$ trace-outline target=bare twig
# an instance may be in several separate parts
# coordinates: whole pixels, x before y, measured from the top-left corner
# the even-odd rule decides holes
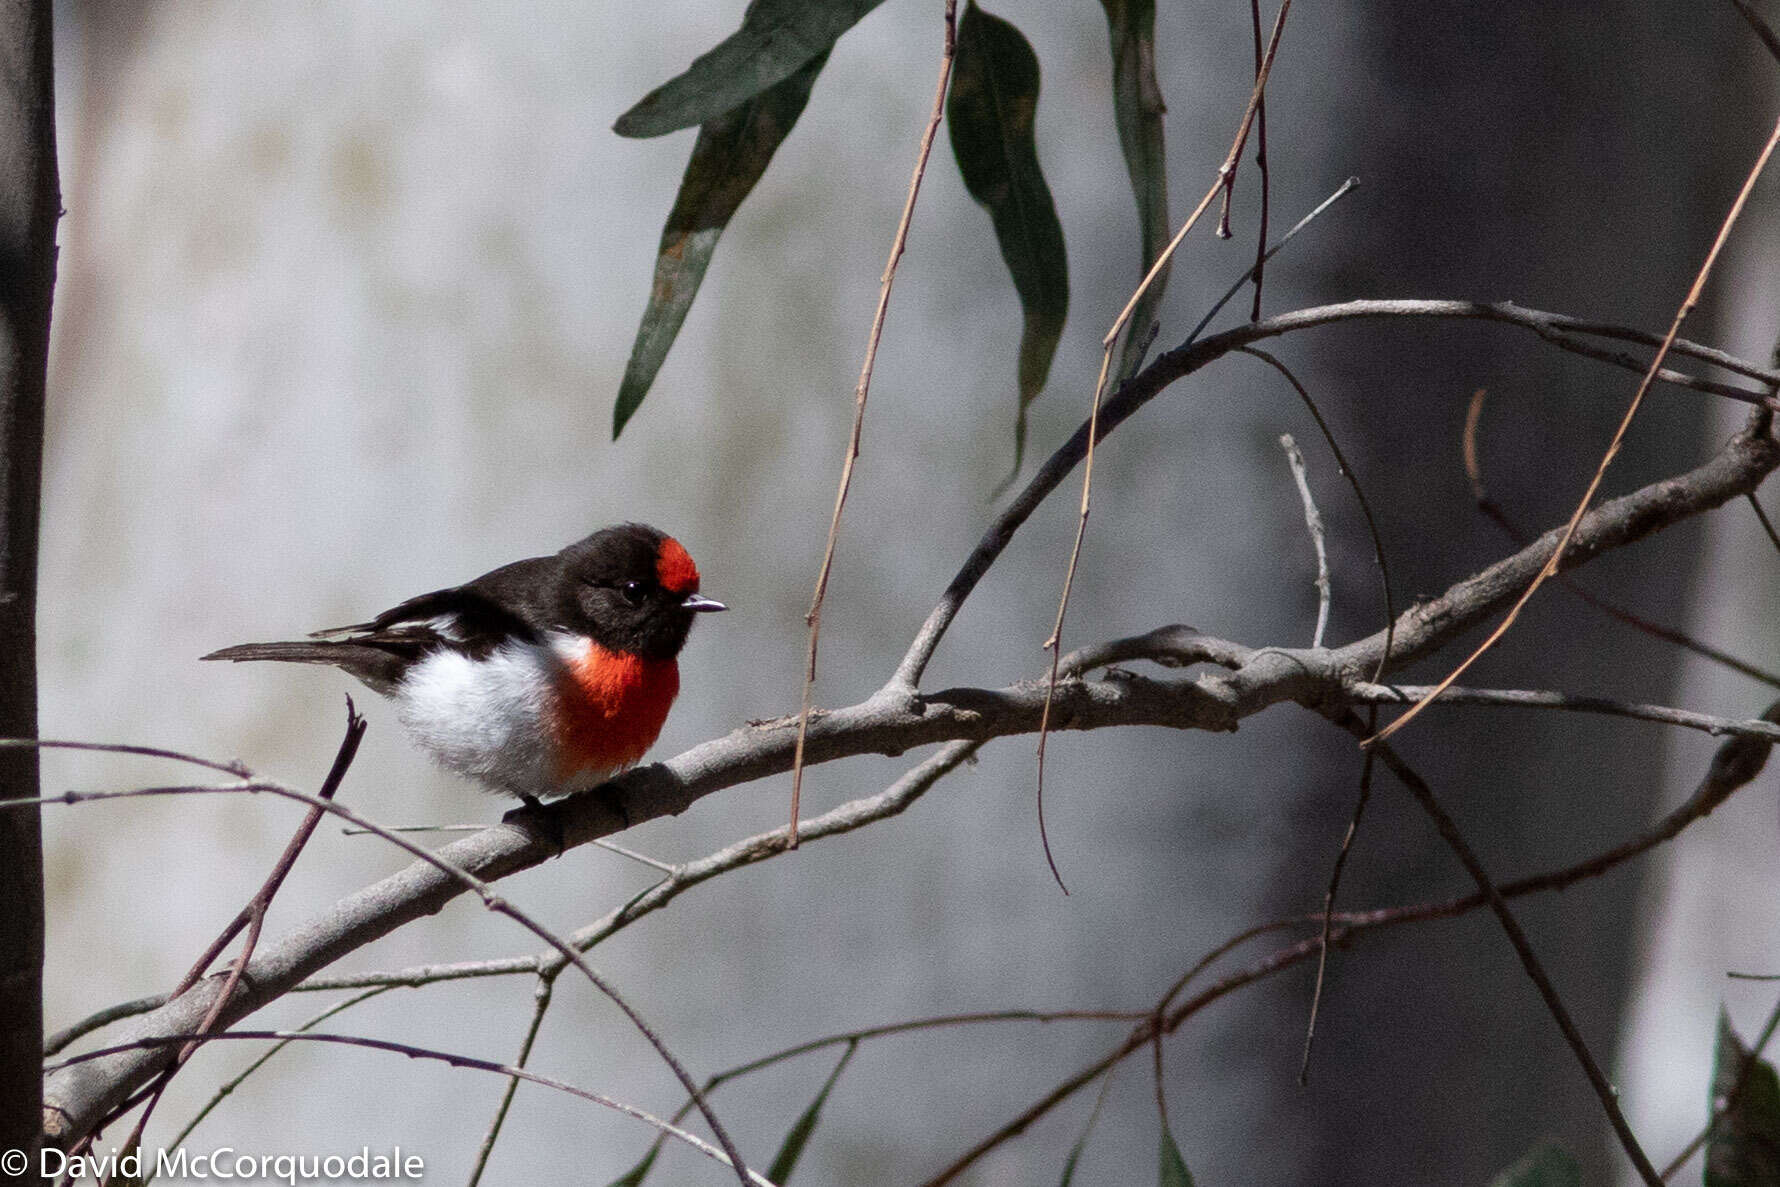
[[[1337,202],[1359,186],[1359,178],[1350,176],[1334,191],[1300,220],[1260,256],[1260,265],[1272,260],[1295,236]],[[1187,343],[1194,342],[1214,318],[1240,291],[1243,286],[1260,275],[1257,265],[1250,265],[1209,308],[1185,339]]]
[[[1318,606],[1311,647],[1321,649],[1329,617],[1332,594],[1332,583],[1322,521],[1310,489],[1305,460],[1294,439],[1288,432],[1279,438],[1279,443],[1285,455],[1302,503],[1307,532],[1313,545],[1316,562],[1315,586],[1318,592]]]
[[[53,797],[39,797],[39,801],[72,803],[149,795],[265,793],[300,802],[337,816],[406,851],[463,889],[476,893],[489,911],[507,916],[550,945],[620,1009],[699,1104],[701,1113],[740,1176],[748,1174],[733,1141],[708,1107],[685,1068],[633,1006],[566,941],[494,891],[490,884],[438,853],[427,850],[336,802],[267,781],[245,781],[229,785],[146,788],[124,792],[66,793]],[[203,1003],[209,1024],[246,1015],[265,988],[257,979],[252,991],[239,998],[222,998],[223,1008],[214,1011],[210,1002]],[[126,1093],[109,1094],[92,1125],[130,1098]],[[166,1064],[152,1058],[140,1068],[152,1077],[164,1072]],[[203,996],[195,993],[173,998],[164,1009],[181,1006],[187,999]],[[67,1136],[78,1139],[90,1135],[90,1128]],[[538,843],[559,852],[553,838]],[[61,1110],[61,1120],[67,1122],[66,1110]]]
[[[1761,1055],[1780,1024],[1780,1001],[1771,1009],[1755,1043],[1750,1049],[1730,1090],[1716,1101],[1708,1121],[1689,1142],[1661,1171],[1661,1177],[1666,1181],[1681,1170],[1687,1162],[1710,1138],[1720,1122],[1736,1108],[1744,1091],[1760,1064]]]
[[[1605,1076],[1503,896],[1432,791],[1431,787],[1381,739],[1371,743],[1379,758],[1405,786],[1434,823],[1439,834],[1477,884],[1566,1041],[1583,1070],[1627,1156],[1648,1187],[1661,1187],[1661,1178],[1641,1148],[1618,1104],[1617,1091]],[[1369,737],[1368,726],[1350,711],[1338,711],[1330,717],[1338,726],[1361,739]]]
[[[195,1033],[210,1034],[227,1002],[231,999],[259,941],[266,915],[272,902],[326,812],[313,806],[293,835],[262,886],[191,967],[169,996],[177,999],[202,977],[214,960],[245,926],[247,933],[240,953],[229,969],[222,986]],[[319,800],[332,800],[350,768],[366,729],[366,722],[347,697],[347,727],[328,774],[318,792]],[[123,1148],[137,1150],[148,1122],[173,1078],[195,1052],[200,1042],[194,1041],[181,1048],[170,1065],[161,1072]]]
[[[1048,866],[1060,889],[1067,893],[1046,835],[1043,799],[1046,743],[1049,733],[1049,722],[1058,676],[1062,632],[1090,512],[1095,445],[1100,434],[1099,423],[1115,345],[1140,300],[1162,270],[1168,266],[1176,250],[1220,191],[1225,191],[1233,178],[1275,58],[1291,0],[1282,0],[1265,54],[1257,69],[1255,81],[1239,127],[1214,183],[1152,265],[1102,339],[1103,357],[1092,397],[1087,433],[1081,497],[1075,535],[1066,569],[1053,630],[1042,646],[1052,654],[1052,664],[1036,749],[1036,807],[1041,843]]]
[[[1573,578],[1560,574],[1556,579],[1562,586],[1592,608],[1635,630],[1678,646],[1771,687],[1780,688],[1780,677],[1682,632],[1647,619],[1594,594]],[[1476,506],[1518,547],[1524,547],[1529,538],[1488,491],[1483,481],[1477,441],[1477,431],[1486,395],[1485,389],[1477,389],[1468,407],[1462,440],[1463,462]],[[1756,497],[1752,491],[1746,496],[1753,505]],[[1763,514],[1756,504],[1758,518]]]
[[[1775,547],[1780,551],[1780,535],[1762,507],[1755,495],[1752,491],[1746,497],[1751,507],[1768,537]]]
[[[1564,553],[1600,487],[1607,470],[1618,453],[1634,419],[1686,317],[1697,304],[1718,257],[1751,192],[1780,141],[1780,124],[1778,120],[1726,215],[1689,292],[1677,310],[1665,338],[1653,357],[1584,493],[1563,530],[1548,560],[1499,624],[1476,649],[1437,685],[1434,693],[1367,740],[1382,742],[1407,726],[1441,690],[1454,683],[1513,626],[1522,609],[1547,579],[1557,572]]]
[[[1362,487],[1316,403],[1295,373],[1273,354],[1255,347],[1242,347],[1242,352],[1263,361],[1284,377],[1309,412],[1335,458],[1340,472],[1347,478],[1366,523],[1378,572],[1386,621],[1383,646],[1372,669],[1374,682],[1383,674],[1392,654],[1396,617],[1388,565],[1380,529]],[[1373,764],[1370,754],[1363,756],[1354,807],[1340,843],[1325,892],[1321,928],[1322,936],[1300,1063],[1299,1084],[1307,1085],[1317,1023],[1326,985],[1333,914],[1344,870],[1370,799]],[[1376,728],[1376,705],[1368,710],[1368,726]]]
[[[1764,46],[1776,60],[1780,62],[1780,38],[1748,0],[1730,0],[1733,5],[1751,27]]]
[[[289,1044],[288,1040],[275,1043],[240,1072],[223,1083],[205,1104],[165,1146],[169,1149],[176,1149],[182,1146],[203,1120],[243,1083]],[[377,986],[363,990],[332,1005],[303,1022],[296,1028],[298,1032],[309,1032],[325,1021],[365,1001],[389,991],[393,986]],[[152,1179],[152,1173],[146,1173],[146,1162],[144,1184]]]
[[[916,162],[887,263],[881,278],[879,297],[867,341],[866,351],[855,393],[854,416],[821,566],[806,619],[808,630],[807,662],[802,687],[796,746],[793,760],[790,817],[784,846],[795,851],[799,842],[798,828],[804,756],[816,670],[821,613],[832,568],[840,523],[860,445],[869,387],[897,268],[905,249],[914,209],[943,109],[954,60],[956,36],[956,0],[945,0],[943,20],[944,32],[939,77],[929,118],[920,140]]]
[[[1267,247],[1270,206],[1270,180],[1267,155],[1266,108],[1264,95],[1257,104],[1256,159],[1260,189],[1260,207],[1256,246],[1256,257],[1253,269],[1254,292],[1250,321],[1260,320],[1263,285],[1263,270],[1269,254]],[[1250,0],[1251,24],[1256,77],[1259,78],[1263,63],[1263,47],[1259,0]]]
[[[1505,883],[1498,890],[1506,898],[1565,888],[1630,860],[1679,834],[1689,824],[1702,818],[1757,775],[1772,744],[1733,740],[1720,747],[1694,796],[1650,830],[1598,856],[1564,868]],[[1459,899],[1338,914],[1333,935],[1308,937],[1274,951],[1254,964],[1226,975],[1178,1006],[1169,1006],[1163,1025],[1171,1032],[1207,1006],[1234,992],[1371,931],[1462,915],[1487,904],[1482,891]],[[935,1187],[951,1181],[988,1152],[1021,1133],[1052,1108],[1138,1050],[1150,1039],[1147,1019],[1116,1047],[1061,1084],[976,1145],[923,1187]],[[1171,1003],[1189,980],[1238,945],[1261,934],[1320,921],[1321,915],[1264,923],[1240,933],[1205,956],[1162,997],[1163,1003]],[[1770,715],[1780,715],[1779,704],[1770,708]]]
[[[241,778],[252,778],[252,772],[238,760],[223,762],[159,747],[79,741],[19,738],[0,738],[0,749],[49,749],[122,754],[164,759],[192,765]]]
[[[1158,357],[1118,388],[1101,408],[1095,439],[1103,438],[1178,379],[1194,373],[1226,355],[1267,339],[1326,325],[1373,319],[1473,320],[1507,325],[1531,331],[1553,345],[1641,373],[1645,365],[1632,358],[1584,349],[1573,336],[1584,334],[1640,341],[1652,337],[1634,329],[1585,322],[1559,314],[1524,308],[1509,302],[1488,303],[1456,300],[1365,299],[1303,309],[1232,328],[1201,340],[1195,337]],[[1085,457],[1090,425],[1085,422],[1046,462],[989,527],[941,595],[881,693],[904,702],[915,696],[924,670],[964,602],[1033,511]],[[1780,382],[1780,372],[1678,338],[1670,349],[1755,378],[1770,386]],[[1780,411],[1780,400],[1766,391],[1749,391],[1660,370],[1657,379]]]
[[[476,1160],[467,1187],[476,1187],[480,1182],[509,1111],[520,1081],[519,1077],[510,1077],[477,1154]],[[514,1066],[523,1068],[527,1066],[535,1041],[552,1000],[555,975],[540,973],[534,992],[534,1008]]]
[[[364,1036],[303,1031],[263,1030],[238,1030],[207,1035],[191,1034],[144,1037],[125,1043],[88,1052],[48,1065],[46,1070],[60,1070],[110,1056],[193,1041],[235,1040],[240,1041],[310,1042],[351,1046],[403,1055],[409,1058],[442,1062],[457,1068],[484,1071],[539,1084],[598,1104],[641,1121],[694,1148],[707,1157],[738,1171],[747,1187],[775,1187],[766,1178],[738,1166],[732,1155],[634,1106],[519,1067],[445,1051]]]

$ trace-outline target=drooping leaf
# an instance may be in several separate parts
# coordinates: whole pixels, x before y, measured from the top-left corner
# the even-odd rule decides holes
[[[958,24],[954,72],[946,108],[951,145],[968,192],[990,213],[1004,262],[1008,268],[1025,315],[1018,364],[1019,409],[1016,424],[1016,471],[1023,453],[1027,408],[1044,386],[1066,318],[1068,299],[1067,263],[1063,235],[1052,196],[1039,165],[1033,128],[1040,87],[1040,65],[1028,41],[1013,25],[980,9],[972,0]]]
[[[1170,237],[1163,130],[1164,103],[1155,72],[1154,0],[1101,0],[1108,24],[1112,66],[1115,123],[1137,207],[1142,253],[1141,278],[1158,258]],[[1162,269],[1138,303],[1127,327],[1117,375],[1122,378],[1134,373],[1166,285],[1168,268]]]
[[[666,1134],[659,1134],[652,1144],[643,1159],[628,1172],[611,1183],[608,1187],[640,1187],[657,1158],[666,1139]]]
[[[1536,1146],[1520,1159],[1491,1180],[1490,1187],[1581,1187],[1582,1179],[1580,1166],[1571,1154],[1556,1142],[1546,1141]]]
[[[1111,1075],[1103,1081],[1101,1090],[1082,1132],[1072,1147],[1066,1161],[1059,1187],[1071,1187],[1073,1176],[1095,1126],[1104,1104]]]
[[[1180,1152],[1169,1130],[1165,1127],[1161,1130],[1159,1179],[1160,1187],[1193,1187],[1193,1181]]]
[[[820,1112],[836,1082],[857,1048],[857,1041],[849,1042],[841,1058],[825,1080],[815,1099],[798,1118],[782,1143],[767,1173],[767,1178],[781,1187],[787,1183],[819,1119]]]
[[[1780,1182],[1780,1080],[1770,1062],[1755,1060],[1734,1032],[1722,1009],[1719,1015],[1709,1116],[1715,1118],[1706,1149],[1704,1180],[1706,1187],[1773,1187]]]
[[[740,29],[694,62],[687,70],[654,90],[618,118],[613,128],[619,135],[637,138],[657,136],[708,122],[789,78],[813,59],[828,52],[837,38],[878,5],[882,0],[756,0],[747,10]]]
[[[650,294],[614,407],[613,437],[617,437],[645,397],[677,335],[703,279],[720,235],[800,116],[828,56],[825,50],[774,86],[704,124],[699,131],[674,204],[663,228]]]

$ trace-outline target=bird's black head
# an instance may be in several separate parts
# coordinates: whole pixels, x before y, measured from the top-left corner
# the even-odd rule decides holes
[[[588,635],[607,649],[639,654],[648,659],[672,659],[682,649],[696,613],[725,609],[721,603],[699,596],[699,572],[684,548],[673,537],[646,525],[626,524],[602,530],[560,551],[563,581],[561,612],[568,626]]]

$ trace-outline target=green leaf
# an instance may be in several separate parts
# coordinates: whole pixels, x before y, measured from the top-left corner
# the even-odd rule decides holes
[[[1726,1015],[1720,1010],[1709,1116],[1713,1118],[1711,1135],[1707,1143],[1704,1179],[1705,1187],[1773,1187],[1780,1182],[1780,1079],[1771,1063],[1755,1060],[1733,1031]]]
[[[1154,0],[1102,0],[1108,25],[1112,65],[1115,121],[1137,207],[1142,250],[1142,275],[1146,274],[1170,239],[1163,128],[1165,108],[1155,71]],[[1166,285],[1168,268],[1162,269],[1138,303],[1127,326],[1118,375],[1125,378],[1135,371]]]
[[[746,11],[740,30],[694,61],[686,71],[654,90],[618,118],[613,128],[619,135],[638,138],[657,136],[708,122],[782,82],[816,58],[828,53],[836,39],[873,9],[882,0],[755,0]]]
[[[1093,1108],[1082,1132],[1072,1147],[1065,1164],[1060,1187],[1070,1187],[1077,1166],[1095,1126],[1105,1101],[1110,1078],[1110,1073],[1103,1082]]]
[[[656,1160],[666,1139],[666,1134],[660,1134],[655,1140],[642,1160],[628,1172],[611,1183],[608,1187],[639,1187]]]
[[[720,235],[804,110],[816,78],[829,57],[825,50],[779,83],[701,127],[661,237],[651,290],[614,407],[613,437],[617,438],[648,392],[681,327],[705,275]]]
[[[1039,61],[1026,39],[1011,23],[984,12],[972,1],[959,22],[954,70],[947,106],[948,127],[954,155],[970,195],[990,213],[1002,255],[1023,308],[1024,319],[1018,366],[1019,406],[1016,424],[1016,471],[1024,448],[1027,406],[1043,389],[1066,318],[1068,299],[1067,263],[1062,229],[1038,159],[1033,128],[1040,87]]]
[[[1161,1132],[1160,1149],[1160,1165],[1159,1182],[1162,1187],[1193,1187],[1193,1181],[1180,1152],[1169,1130],[1164,1126]]]
[[[1519,1160],[1491,1180],[1490,1187],[1581,1187],[1582,1179],[1580,1166],[1571,1154],[1556,1142],[1546,1141],[1536,1146]]]
[[[767,1178],[781,1187],[788,1181],[818,1121],[820,1112],[837,1080],[857,1049],[857,1039],[849,1043],[841,1058],[824,1082],[817,1096],[794,1124],[781,1145],[767,1173]]]

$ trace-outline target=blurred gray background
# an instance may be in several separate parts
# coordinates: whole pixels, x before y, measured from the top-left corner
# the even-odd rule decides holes
[[[805,609],[827,523],[866,326],[936,71],[940,4],[893,0],[841,40],[801,122],[732,226],[657,388],[617,445],[609,414],[691,134],[636,143],[608,131],[614,116],[735,28],[742,4],[69,2],[58,7],[64,242],[55,326],[41,602],[44,734],[181,747],[313,787],[334,753],[349,681],[332,671],[199,665],[206,650],[333,625],[633,517],[680,535],[731,613],[699,625],[659,755],[797,705]],[[1005,1008],[1138,1008],[1233,931],[1317,904],[1354,793],[1358,751],[1316,718],[1281,707],[1226,737],[1135,731],[1055,739],[1046,806],[1069,898],[1052,885],[1036,841],[1031,740],[995,744],[905,816],[694,890],[592,955],[701,1075],[823,1033],[940,1013]],[[1669,320],[1767,126],[1774,69],[1729,5],[1354,3],[1295,8],[1268,95],[1276,234],[1353,173],[1365,184],[1268,269],[1268,311],[1363,295],[1493,298],[1660,330]],[[1623,1173],[1592,1096],[1494,924],[1482,916],[1374,937],[1335,958],[1311,1086],[1295,1083],[1311,973],[1294,969],[1191,1020],[1166,1049],[1173,1129],[1200,1184],[1482,1183],[1542,1135],[1560,1138],[1602,1184]],[[993,512],[988,494],[1009,465],[1018,313],[984,215],[966,196],[941,139],[898,281],[825,622],[818,702],[846,704],[876,688]],[[1276,376],[1240,358],[1176,386],[1105,448],[1068,644],[1180,622],[1251,644],[1308,642],[1316,599],[1299,504],[1274,439],[1289,430],[1305,444],[1334,553],[1336,643],[1373,629],[1382,615],[1363,526],[1312,427]],[[1559,521],[1579,494],[1636,379],[1482,325],[1365,325],[1315,331],[1278,345],[1325,406],[1381,516],[1402,605],[1494,560],[1506,543],[1471,509],[1457,452],[1467,397],[1490,389],[1481,442],[1493,492],[1531,526]],[[1752,1032],[1772,991],[1726,983],[1725,968],[1773,971],[1775,816],[1770,775],[1654,860],[1521,909],[1527,926],[1659,1163],[1703,1121],[1716,1003]],[[287,804],[183,798],[49,811],[50,1028],[170,984],[259,882],[298,817]],[[1571,861],[1629,835],[1693,788],[1713,743],[1622,723],[1452,710],[1429,713],[1402,741],[1501,876]],[[979,1028],[869,1044],[839,1084],[798,1182],[918,1182],[1118,1039],[1119,1023]],[[1045,70],[1037,136],[1071,250],[1072,318],[1030,436],[1042,458],[1084,415],[1103,331],[1139,276],[1134,213],[1112,125],[1104,19],[1088,3],[995,5],[1030,37]],[[502,1084],[494,1078],[331,1047],[283,1053],[207,1123],[190,1145],[307,1153],[399,1145],[426,1157],[430,1182],[462,1182]],[[1592,567],[1593,586],[1770,666],[1774,557],[1743,508]],[[1748,717],[1769,695],[1611,625],[1551,589],[1472,681],[1614,694]],[[1241,114],[1251,59],[1246,5],[1161,5],[1157,36],[1176,217],[1206,185]],[[1072,493],[1039,512],[959,618],[926,682],[999,684],[1037,671],[1075,518]],[[649,1133],[582,1101],[523,1087],[486,1181],[606,1181],[639,1157]],[[533,986],[514,978],[386,994],[334,1026],[506,1060],[518,1049]],[[662,1113],[679,1101],[671,1078],[609,1004],[565,978],[533,1066]],[[386,706],[353,686],[372,729],[342,797],[386,823],[488,821],[503,810],[408,747]],[[1344,901],[1362,907],[1446,896],[1469,887],[1422,817],[1386,782],[1354,853]],[[1690,334],[1761,359],[1775,338],[1773,183],[1764,184]],[[1736,421],[1695,395],[1658,390],[1607,484],[1614,493],[1702,458]],[[586,923],[646,885],[648,871],[590,848],[511,881],[512,898],[563,930]],[[623,838],[659,858],[684,861],[783,820],[788,779],[738,788]],[[533,952],[527,935],[465,901],[349,960],[360,970]],[[1172,345],[1252,257],[1257,176],[1245,165],[1230,244],[1196,233],[1175,265],[1159,342]],[[1147,1064],[1119,1072],[1077,1182],[1152,1181],[1156,1124]],[[323,830],[277,901],[272,935],[404,862],[383,845]],[[749,1155],[764,1160],[828,1067],[825,1056],[741,1081],[715,1101]],[[981,1164],[974,1184],[1054,1183],[1092,1103],[1083,1095]],[[50,754],[45,789],[127,787],[185,775],[151,763]],[[250,1051],[212,1045],[179,1080],[149,1136],[162,1141]],[[809,811],[877,790],[914,756],[812,769]],[[670,1148],[660,1182],[719,1183],[719,1168]],[[306,994],[264,1015],[288,1024],[322,1007]]]

